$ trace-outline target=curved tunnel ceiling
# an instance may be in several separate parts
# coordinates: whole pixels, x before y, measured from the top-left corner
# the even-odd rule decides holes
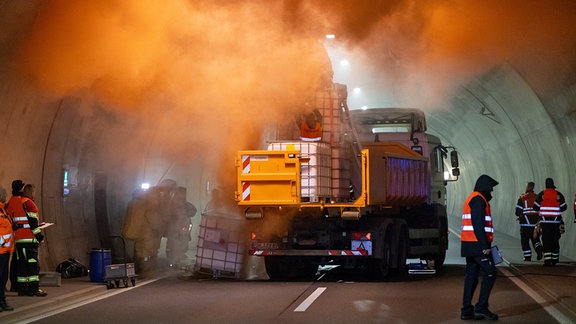
[[[154,184],[163,179],[172,178],[188,189],[188,199],[203,211],[212,188],[228,186],[228,175],[233,174],[232,153],[242,145],[257,145],[264,137],[259,127],[245,127],[249,121],[237,118],[243,110],[224,113],[211,99],[228,94],[212,88],[201,88],[210,91],[210,98],[185,102],[190,106],[198,106],[203,109],[180,110],[167,104],[171,90],[181,90],[179,86],[164,88],[165,96],[153,98],[149,106],[162,108],[140,112],[120,109],[95,99],[94,94],[81,92],[58,96],[47,94],[17,69],[17,48],[38,15],[41,1],[16,2],[0,0],[0,119],[5,127],[1,130],[3,150],[6,156],[0,170],[0,184],[7,188],[13,179],[21,178],[39,185],[42,194],[38,199],[44,220],[60,224],[48,230],[43,261],[52,266],[69,257],[83,257],[89,249],[98,245],[100,236],[117,233],[121,227],[124,210],[135,188],[144,180]],[[462,203],[479,175],[486,173],[499,181],[492,203],[497,229],[517,237],[518,227],[513,213],[516,201],[528,181],[535,180],[537,188],[543,188],[544,178],[552,177],[570,205],[576,189],[576,151],[573,146],[576,141],[576,51],[563,52],[561,70],[543,49],[474,69],[472,76],[459,80],[440,109],[437,101],[432,107],[425,107],[429,131],[440,137],[445,144],[456,147],[460,155],[461,175],[459,181],[449,183],[448,207],[452,226],[458,227]],[[267,115],[271,118],[284,118],[290,114],[273,113],[271,107],[279,102],[292,103],[290,96],[268,99],[241,95],[234,98],[237,104],[252,115]],[[567,234],[561,241],[562,254],[576,259],[576,251],[568,248],[576,243],[576,224],[572,224],[572,211],[566,212]],[[95,194],[103,180],[109,197],[104,215],[98,212]],[[72,173],[73,193],[62,199],[61,171],[64,167]],[[281,93],[304,89],[307,84],[297,82],[299,87],[269,86],[264,90]],[[402,57],[389,50],[385,56],[395,58],[399,67],[410,63],[410,52]],[[384,17],[402,21],[395,13],[393,6],[383,6]],[[296,1],[294,12],[305,11],[305,5]],[[568,33],[569,48],[574,49],[575,39]],[[226,84],[226,74],[216,79]],[[195,217],[194,222],[197,230],[200,217]],[[389,27],[381,22],[375,28]],[[248,75],[242,82],[253,82]],[[271,64],[268,72],[277,72]],[[572,19],[576,12],[566,12]],[[381,56],[373,59],[380,65]],[[227,102],[215,101],[224,107]],[[267,121],[262,117],[258,117],[258,122]],[[264,101],[265,109],[258,108]],[[291,78],[281,80],[289,83]]]

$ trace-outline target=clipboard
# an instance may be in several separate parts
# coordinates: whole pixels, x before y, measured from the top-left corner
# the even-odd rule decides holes
[[[495,265],[499,264],[503,262],[503,258],[501,253],[497,245],[495,245],[491,247],[491,254]]]
[[[43,229],[48,227],[54,225],[54,223],[48,223],[44,222],[39,225],[41,226],[38,226],[38,228]]]

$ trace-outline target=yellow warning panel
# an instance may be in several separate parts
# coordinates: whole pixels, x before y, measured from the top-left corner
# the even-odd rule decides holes
[[[236,200],[240,206],[279,205],[296,205],[300,203],[300,166],[299,151],[292,150],[282,151],[260,150],[253,150],[251,151],[239,151],[236,158],[237,176],[237,183]]]

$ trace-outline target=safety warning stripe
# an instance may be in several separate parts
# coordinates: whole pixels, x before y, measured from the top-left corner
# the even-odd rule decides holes
[[[243,181],[242,184],[242,201],[249,201],[250,199],[250,182],[248,181]],[[250,155],[242,155],[242,173],[245,174],[250,173]]]
[[[277,255],[318,255],[341,256],[367,256],[369,255],[367,250],[250,250],[248,254],[256,256]]]
[[[367,255],[368,250],[330,250],[329,253],[329,255]]]
[[[242,181],[242,201],[249,201],[250,199],[250,182],[248,181]]]
[[[242,158],[242,173],[250,173],[250,155],[243,155]]]

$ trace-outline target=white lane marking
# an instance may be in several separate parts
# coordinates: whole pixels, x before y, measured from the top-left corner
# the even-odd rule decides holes
[[[326,287],[319,287],[294,310],[294,312],[304,312],[326,289]]]
[[[572,322],[572,319],[563,314],[559,309],[553,306],[549,305],[550,303],[546,300],[539,294],[518,278],[507,269],[503,268],[498,269],[504,273],[505,277],[506,276],[529,296],[539,304],[543,307],[544,310],[548,313],[560,323],[568,323]]]
[[[106,289],[104,292],[97,296],[87,298],[78,302],[62,306],[60,305],[56,305],[57,308],[52,309],[47,311],[39,309],[36,312],[32,311],[30,317],[22,318],[18,319],[18,321],[13,323],[25,324],[41,320],[60,313],[80,307],[103,299],[122,293],[129,291],[159,280],[165,277],[159,277],[139,282],[138,286],[127,287],[111,290]],[[37,314],[42,311],[44,313]]]
[[[511,266],[510,262],[503,257],[504,262],[506,265],[506,267],[497,267],[504,275],[516,285],[543,308],[546,312],[554,318],[560,323],[569,323],[573,321],[565,315],[557,308],[550,305],[546,305],[550,303],[538,293],[512,273],[506,268]],[[450,232],[456,235],[460,240],[460,234],[454,230],[450,228]]]

